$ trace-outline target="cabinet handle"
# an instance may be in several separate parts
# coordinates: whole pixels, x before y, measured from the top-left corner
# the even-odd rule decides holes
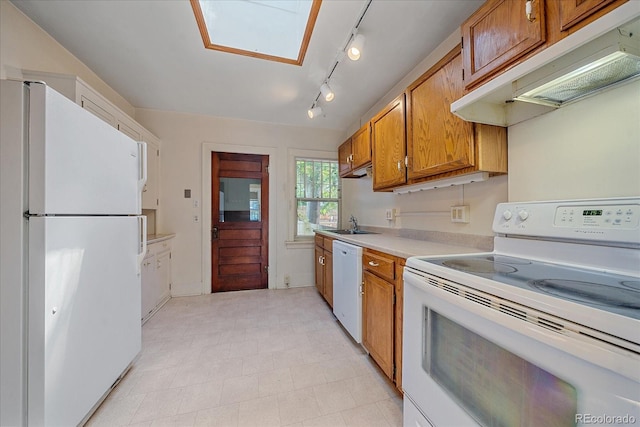
[[[532,0],[527,0],[525,5],[526,17],[529,22],[533,22],[535,21],[535,17],[533,17],[533,13]]]
[[[318,263],[321,265],[325,265],[324,260],[325,262],[325,257],[323,256],[319,256],[318,259]]]
[[[379,265],[379,264],[372,261],[370,261],[368,262],[369,266],[375,267],[378,267]]]
[[[401,170],[402,166],[402,162],[399,160],[397,163],[397,167],[398,171],[401,171],[402,169]]]

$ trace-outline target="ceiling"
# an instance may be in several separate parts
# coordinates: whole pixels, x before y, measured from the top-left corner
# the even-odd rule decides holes
[[[336,95],[332,102],[321,104],[324,116],[310,119],[306,113],[315,99],[339,52],[344,46],[356,21],[366,4],[366,0],[323,0],[303,64],[298,66],[205,49],[189,0],[11,0],[15,5],[85,64],[135,107],[210,115],[292,125],[345,130],[354,123],[437,46],[457,29],[464,20],[479,7],[483,0],[373,0],[358,30],[367,37],[361,60],[354,62],[345,58],[337,66],[330,83]]]

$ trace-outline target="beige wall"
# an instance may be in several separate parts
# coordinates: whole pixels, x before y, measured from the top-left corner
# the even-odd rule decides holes
[[[135,113],[134,108],[128,101],[112,89],[97,75],[7,0],[0,0],[0,79],[11,78],[22,79],[21,69],[76,75],[79,77],[117,106],[126,113],[133,117]]]
[[[313,269],[313,243],[302,245],[286,244],[292,237],[295,220],[292,201],[294,186],[292,162],[294,155],[308,154],[328,158],[335,158],[340,132],[332,130],[303,128],[198,115],[142,109],[137,109],[136,116],[139,122],[162,139],[161,171],[161,213],[160,232],[176,232],[172,262],[174,281],[172,291],[173,295],[190,295],[208,292],[210,269],[209,261],[210,205],[210,151],[219,151],[266,154],[270,155],[270,277],[270,288],[284,288],[284,276],[290,276],[290,286],[308,286],[314,284]],[[192,199],[184,199],[184,189],[192,189]],[[194,199],[199,201],[199,208],[194,207]],[[194,223],[195,214],[202,219]]]
[[[514,201],[629,196],[640,196],[640,80],[564,107],[553,112],[521,123],[509,128],[509,199]]]

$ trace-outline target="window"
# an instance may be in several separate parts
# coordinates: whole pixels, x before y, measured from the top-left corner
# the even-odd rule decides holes
[[[297,224],[294,237],[314,236],[314,229],[323,228],[338,228],[340,209],[340,181],[338,173],[338,162],[330,160],[296,158],[296,194]]]
[[[321,4],[321,0],[236,0],[230,1],[190,0],[204,44],[206,48],[226,52],[296,65],[302,64]]]

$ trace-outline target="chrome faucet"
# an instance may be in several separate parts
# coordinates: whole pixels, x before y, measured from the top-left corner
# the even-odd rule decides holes
[[[354,232],[358,231],[359,229],[358,225],[357,220],[353,215],[351,215],[349,221],[352,224],[351,231]]]

